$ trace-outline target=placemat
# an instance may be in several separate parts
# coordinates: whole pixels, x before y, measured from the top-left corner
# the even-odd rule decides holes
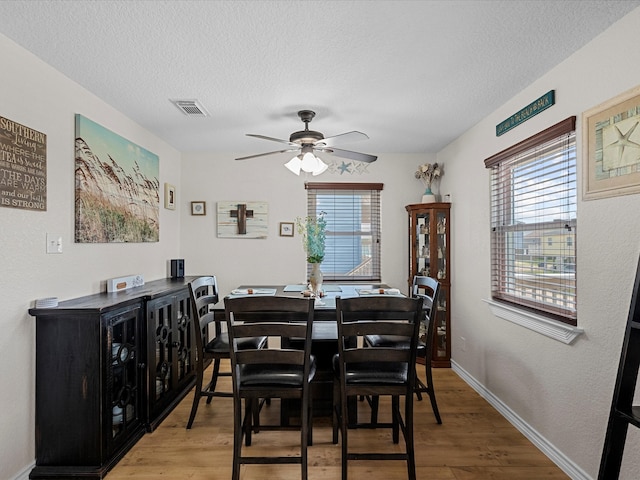
[[[245,289],[235,289],[231,291],[230,297],[237,297],[253,295],[268,296],[275,296],[277,289],[273,288],[256,288],[254,289],[250,288]]]
[[[404,296],[399,289],[392,288],[388,289],[357,289],[358,294],[362,296],[382,295],[391,296]]]
[[[307,285],[299,284],[294,284],[290,285],[286,285],[283,291],[286,292],[302,292],[307,289]]]
[[[323,284],[323,288],[322,288],[324,292],[341,292],[343,291],[341,287],[338,285],[331,285]]]

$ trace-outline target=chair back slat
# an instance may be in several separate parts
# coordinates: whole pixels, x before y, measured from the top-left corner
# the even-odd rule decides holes
[[[303,366],[305,358],[303,350],[285,349],[263,349],[259,350],[240,350],[235,353],[237,363],[246,365],[253,364],[253,365],[260,364],[288,364],[292,365]]]
[[[382,335],[410,336],[413,332],[413,323],[409,323],[405,320],[399,321],[388,321],[384,320],[372,321],[343,322],[343,332],[345,336],[361,336],[373,334]]]
[[[305,338],[307,326],[305,321],[305,324],[295,323],[271,322],[265,318],[264,322],[256,322],[237,324],[234,325],[234,336],[236,339],[241,338],[245,338],[255,336],[255,332],[259,330],[261,335],[271,336],[275,337],[278,336],[290,338]]]
[[[411,361],[410,349],[378,347],[374,348],[366,348],[344,349],[342,353],[345,363],[375,362],[380,363],[407,363]]]

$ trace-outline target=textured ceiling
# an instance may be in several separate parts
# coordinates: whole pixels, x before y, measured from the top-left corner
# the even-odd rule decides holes
[[[436,152],[640,4],[640,0],[428,1],[70,1],[0,0],[0,32],[22,46],[181,151],[207,151],[252,154],[280,149],[277,143],[246,137],[246,132],[287,139],[291,132],[304,128],[296,113],[299,109],[312,109],[318,114],[309,127],[330,136],[353,130],[365,132],[371,139],[357,144],[336,146],[372,154]],[[186,117],[169,99],[198,99],[211,115],[206,118]]]

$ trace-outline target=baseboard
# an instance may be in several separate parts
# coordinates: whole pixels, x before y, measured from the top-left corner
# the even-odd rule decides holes
[[[458,364],[452,360],[451,365],[452,370],[457,374],[502,415],[518,430],[538,448],[573,480],[593,480],[591,477],[539,433],[528,424],[497,397],[493,393],[488,390]]]
[[[11,480],[29,480],[29,475],[31,471],[35,466],[35,461],[29,465],[23,468],[23,470],[19,472],[13,477],[12,476]]]

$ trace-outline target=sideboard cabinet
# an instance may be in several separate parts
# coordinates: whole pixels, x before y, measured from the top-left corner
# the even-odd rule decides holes
[[[405,206],[409,217],[409,277],[408,281],[410,294],[414,276],[419,275],[437,278],[441,285],[441,290],[436,312],[436,328],[434,329],[432,367],[451,367],[451,349],[450,300],[451,296],[450,265],[450,203],[427,203],[409,205]]]
[[[102,478],[147,430],[153,429],[184,396],[194,383],[192,336],[188,299],[188,278],[159,280],[122,292],[97,294],[61,302],[54,308],[33,308],[28,312],[36,318],[36,377],[35,381],[36,463],[30,474],[31,479],[74,478],[91,479]],[[165,369],[171,373],[159,382],[158,371]],[[160,342],[157,338],[166,336],[167,342]]]

